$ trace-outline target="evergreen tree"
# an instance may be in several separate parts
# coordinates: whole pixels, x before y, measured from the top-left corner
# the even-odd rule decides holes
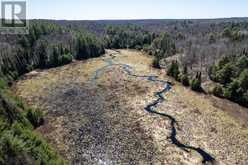
[[[191,89],[195,91],[200,92],[202,91],[201,82],[201,72],[197,72],[196,76],[191,82]]]
[[[173,77],[177,80],[179,80],[180,71],[179,70],[179,66],[177,61],[172,61],[172,62],[167,72],[167,75]]]
[[[58,49],[55,45],[53,48],[52,55],[51,59],[50,64],[51,67],[55,67],[60,65],[59,62],[59,55],[60,57],[58,50]]]
[[[155,56],[153,60],[153,64],[152,64],[154,68],[161,69],[160,62],[160,57],[159,56]]]
[[[46,50],[47,46],[48,45],[44,42],[41,42],[38,52],[39,66],[41,68],[46,68],[47,66],[47,61],[48,59]]]
[[[188,71],[187,66],[184,66],[183,72],[181,76],[180,75],[181,83],[185,86],[189,86],[190,84],[188,76]]]

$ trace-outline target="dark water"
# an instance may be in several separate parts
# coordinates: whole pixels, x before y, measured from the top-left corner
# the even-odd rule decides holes
[[[203,150],[203,149],[183,144],[177,138],[177,131],[176,127],[177,123],[176,119],[170,115],[156,111],[155,108],[161,103],[165,101],[166,101],[165,97],[162,95],[171,90],[172,86],[168,81],[160,80],[159,80],[157,76],[151,75],[136,75],[134,72],[132,67],[128,65],[124,64],[117,64],[113,63],[113,58],[104,60],[107,64],[107,65],[97,70],[94,75],[92,79],[92,83],[95,83],[97,79],[104,71],[106,69],[113,66],[121,66],[126,73],[130,76],[143,79],[154,83],[159,83],[163,84],[164,88],[163,90],[156,92],[154,96],[157,98],[157,99],[149,104],[144,108],[147,112],[161,116],[166,118],[170,120],[171,130],[170,139],[172,143],[181,149],[187,152],[189,152],[189,150],[192,150],[198,153],[202,158],[202,163],[205,164],[215,164],[215,159],[210,154]]]

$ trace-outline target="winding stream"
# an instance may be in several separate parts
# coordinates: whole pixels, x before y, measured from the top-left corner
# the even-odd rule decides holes
[[[215,164],[215,159],[208,153],[202,149],[184,144],[179,141],[176,136],[177,134],[177,130],[176,128],[177,122],[175,118],[167,114],[159,112],[155,110],[154,109],[160,104],[166,100],[163,94],[170,91],[172,87],[170,83],[166,81],[158,79],[158,76],[148,75],[138,75],[134,74],[132,67],[126,64],[115,64],[113,61],[114,58],[116,53],[112,53],[114,54],[110,55],[114,57],[108,59],[104,59],[104,62],[108,63],[107,64],[107,65],[97,70],[91,80],[91,83],[96,84],[96,81],[101,74],[108,68],[114,66],[121,66],[126,73],[130,76],[138,78],[142,78],[142,79],[150,81],[150,82],[161,83],[164,85],[164,89],[155,93],[154,95],[157,99],[149,104],[144,108],[147,112],[161,116],[166,118],[170,120],[171,129],[171,133],[169,139],[171,140],[172,144],[176,145],[177,147],[185,151],[185,152],[189,152],[189,150],[192,150],[198,153],[202,158],[202,163],[205,164],[212,163],[210,164]]]

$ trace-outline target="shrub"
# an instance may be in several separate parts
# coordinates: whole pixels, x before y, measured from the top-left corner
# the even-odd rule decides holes
[[[71,54],[69,53],[67,54],[62,55],[60,63],[62,65],[71,63],[73,58]]]
[[[33,71],[31,70],[35,70],[34,69],[33,65],[27,65],[27,66],[26,68],[27,72]]]
[[[236,74],[236,70],[237,70],[235,66],[236,65],[231,64],[233,63],[229,63],[225,65],[222,69],[217,72],[217,78],[218,82],[219,82],[225,85],[229,84],[232,80],[233,76],[234,78]]]
[[[223,97],[224,96],[224,92],[222,86],[220,85],[216,85],[212,92],[213,92],[214,95],[218,97]]]
[[[231,83],[230,83],[224,93],[224,96],[229,99],[233,101],[239,102],[239,101],[242,96],[240,85],[240,82],[237,80],[235,80]]]
[[[239,79],[240,85],[240,87],[243,91],[244,92],[248,90],[248,69],[244,69],[246,70],[243,70],[238,79]]]
[[[161,68],[160,63],[160,58],[158,57],[154,57],[152,65],[154,68],[160,69]]]
[[[24,127],[17,123],[16,123],[9,129],[11,130],[6,130],[3,132],[1,132],[0,143],[0,164],[25,164],[29,165],[34,164],[45,164],[64,165],[65,163],[57,154],[57,153],[52,150],[42,138],[37,135],[30,130]]]
[[[191,89],[198,92],[202,92],[201,81],[201,72],[197,72],[197,73],[196,77],[192,80],[190,86],[191,84]]]
[[[143,49],[145,52],[148,52],[148,54],[151,54],[152,49],[150,45],[146,44],[144,44]]]
[[[44,120],[43,115],[41,111],[34,111],[30,109],[28,109],[27,112],[26,116],[27,118],[33,126],[35,128],[39,127],[40,126],[44,123]]]
[[[0,164],[47,164],[62,165],[67,164],[59,156],[40,136],[33,132],[33,128],[30,121],[33,123],[37,123],[33,125],[39,125],[42,121],[41,113],[36,111],[31,111],[30,109],[25,112],[23,108],[25,106],[19,106],[14,96],[10,96],[7,90],[0,90],[0,105],[1,109],[0,118]]]
[[[242,103],[244,106],[248,106],[248,91],[244,93],[243,94],[242,99]]]
[[[30,164],[35,163],[30,161],[29,161],[26,155],[27,155],[27,148],[24,146],[26,145],[25,142],[16,136],[14,134],[12,131],[5,131],[4,133],[3,131],[0,141],[0,148],[2,152],[1,155],[3,155],[2,158],[2,160],[0,160],[0,164],[10,164],[17,163],[17,162],[21,164]]]
[[[25,109],[25,106],[21,98],[15,96],[11,96],[11,97],[15,102],[16,106],[22,109]]]
[[[191,89],[195,91],[200,91],[201,90],[201,86],[200,82],[196,79],[194,79],[192,80],[190,86],[191,84]]]
[[[10,71],[10,75],[13,80],[17,80],[19,76],[19,74],[15,71],[11,72]]]
[[[5,80],[1,78],[0,81],[0,89],[4,89],[7,85],[6,81]]]
[[[190,84],[189,79],[187,75],[182,75],[180,79],[181,79],[181,83],[185,86],[187,87],[191,85]]]
[[[167,72],[167,75],[173,77],[177,80],[179,81],[180,79],[179,74],[180,76],[179,66],[177,61],[173,61],[170,66]]]
[[[210,79],[210,80],[215,81],[217,81],[217,78],[216,73],[218,69],[216,65],[214,65],[210,66],[210,68],[208,70],[208,75]]]
[[[224,98],[230,99],[231,101],[231,95],[232,95],[230,90],[229,90],[225,88],[224,89]]]
[[[182,75],[180,75],[180,80],[183,85],[188,87],[189,85],[190,87],[190,84],[188,76],[188,71],[187,66],[184,66],[184,69]]]
[[[220,87],[216,87],[214,90],[214,94],[220,97],[221,96],[230,100],[238,103],[242,105],[248,106],[247,98],[248,82],[248,58],[245,51],[243,51],[241,55],[242,56],[234,56],[224,57],[216,64],[209,68],[209,75],[211,79],[212,80],[221,83],[223,86],[221,91]]]
[[[238,71],[239,75],[243,70],[248,68],[248,57],[246,56],[242,56],[238,59],[237,63],[237,67],[239,72]]]

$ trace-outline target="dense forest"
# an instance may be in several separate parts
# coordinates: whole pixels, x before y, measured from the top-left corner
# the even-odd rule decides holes
[[[85,31],[76,31],[45,21],[32,21],[30,27],[28,35],[0,35],[0,42],[0,111],[0,164],[14,164],[18,161],[18,164],[67,164],[58,155],[38,134],[32,131],[44,123],[43,114],[37,110],[32,110],[23,104],[21,100],[15,97],[9,92],[8,87],[13,81],[17,79],[23,74],[31,71],[35,69],[43,69],[60,66],[70,63],[73,59],[80,60],[99,56],[105,52],[103,43],[95,35]]]
[[[248,50],[247,41],[248,43],[248,20],[245,18],[234,18],[230,19],[196,20],[158,20],[114,21],[87,21],[83,24],[78,22],[58,22],[64,27],[77,25],[93,32],[104,40],[105,48],[112,48],[116,49],[123,48],[137,49],[146,52],[154,57],[153,67],[167,70],[167,75],[171,76],[186,86],[190,86],[192,90],[200,92],[204,91],[202,84],[210,81],[218,83],[213,83],[216,87],[211,91],[205,92],[213,92],[217,96],[226,98],[242,105],[247,106],[247,88],[242,85],[246,79],[246,72],[247,66],[245,63]],[[166,58],[173,56],[173,60]]]
[[[248,106],[248,56],[247,52],[244,52],[238,56],[226,56],[221,59],[217,63],[210,67],[209,74],[210,78],[214,81],[218,83],[219,83],[214,89],[213,93],[217,96],[226,98],[239,103],[245,106]]]
[[[36,110],[32,110],[25,106],[19,98],[13,96],[9,91],[5,82],[1,80],[0,83],[0,134],[0,164],[47,164],[62,165],[67,163],[59,156],[55,150],[50,147],[47,143],[39,134],[34,132],[35,129],[44,123],[44,119],[43,115],[40,111]]]
[[[82,27],[94,33],[104,39],[105,48],[116,49],[125,48],[141,50],[146,52],[154,57],[153,65],[154,67],[167,70],[167,75],[171,76],[186,86],[190,86],[193,91],[203,92],[202,83],[211,81],[217,83],[212,91],[216,96],[223,97],[245,106],[248,106],[247,89],[245,86],[246,74],[248,68],[246,62],[248,48],[247,44],[248,40],[248,20],[245,18],[235,18],[231,19],[195,20],[158,20],[114,21],[98,21],[74,22],[58,22],[65,27],[72,26]],[[173,60],[167,60],[167,57],[174,56]]]
[[[105,53],[105,49],[136,49],[146,52],[154,58],[153,66],[160,69],[167,69],[167,75],[173,77],[185,86],[190,86],[192,90],[203,92],[202,83],[209,81],[213,82],[216,86],[212,91],[214,95],[234,101],[244,106],[248,106],[248,19],[237,19],[201,20],[148,20],[126,21],[64,21],[34,20],[30,21],[29,35],[0,35],[0,42],[0,124],[0,164],[15,162],[19,161],[23,164],[64,164],[63,160],[54,152],[43,139],[32,131],[44,122],[42,113],[29,109],[19,100],[11,95],[6,88],[22,75],[35,69],[44,69],[61,66],[67,64],[75,60],[82,60],[97,57]],[[171,60],[169,60],[171,56],[175,57]]]
[[[16,79],[18,76],[37,68],[41,69],[54,67],[59,66],[70,63],[74,59],[80,60],[99,56],[105,52],[104,47],[102,41],[97,39],[95,35],[92,34],[85,31],[74,31],[49,22],[43,21],[35,21],[31,23],[29,33],[28,35],[4,35],[0,36],[0,47],[1,45],[0,54],[0,74],[8,80]]]

